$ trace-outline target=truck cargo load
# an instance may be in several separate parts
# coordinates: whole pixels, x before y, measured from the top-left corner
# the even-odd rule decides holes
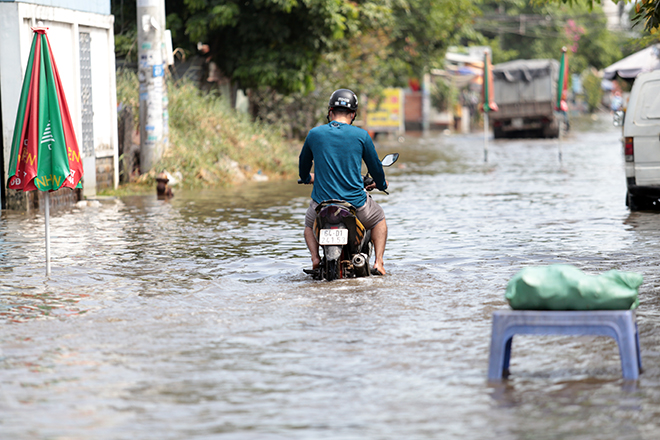
[[[555,106],[559,68],[559,62],[553,59],[536,59],[534,60],[515,60],[493,66],[493,80],[494,98],[499,107],[499,111],[490,113],[489,117],[493,127],[494,138],[533,137],[543,137],[550,138],[559,136],[559,120],[555,110]]]

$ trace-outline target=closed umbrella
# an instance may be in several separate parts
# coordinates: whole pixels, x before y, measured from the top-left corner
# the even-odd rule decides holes
[[[559,74],[556,93],[557,93],[556,98],[555,111],[566,112],[568,111],[567,99],[568,87],[568,78],[569,70],[568,65],[567,48],[563,46],[562,50],[562,54],[560,63]]]
[[[484,115],[484,161],[488,162],[488,129],[489,125],[488,118],[489,112],[499,110],[497,105],[494,100],[493,78],[492,67],[490,61],[489,52],[485,50],[484,55],[483,80],[482,89],[482,108]]]
[[[46,275],[50,275],[49,197],[49,193],[63,187],[80,188],[83,169],[79,149],[64,92],[46,32],[47,27],[32,28],[34,34],[28,64],[22,88],[12,142],[7,187],[15,190],[30,191],[36,190],[45,191]]]
[[[563,117],[566,122],[567,118],[568,106],[567,101],[569,68],[568,64],[567,47],[562,47],[562,54],[560,63],[559,74],[557,85],[556,96],[555,111],[559,112]],[[562,132],[562,122],[559,120],[558,145],[558,154],[559,162],[562,163],[562,146],[561,142]]]

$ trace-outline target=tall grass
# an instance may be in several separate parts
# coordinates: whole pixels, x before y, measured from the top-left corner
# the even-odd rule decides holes
[[[193,188],[230,185],[252,178],[256,174],[273,179],[293,177],[297,171],[297,157],[301,145],[289,142],[280,135],[279,131],[259,122],[253,122],[249,116],[237,112],[230,108],[224,99],[217,95],[201,93],[193,83],[184,81],[177,84],[168,84],[169,136],[169,147],[151,172],[141,180],[151,182],[155,173],[166,171],[174,175],[180,174],[183,186]],[[123,72],[117,76],[118,101],[132,104],[138,113],[136,102],[138,95],[135,74]]]

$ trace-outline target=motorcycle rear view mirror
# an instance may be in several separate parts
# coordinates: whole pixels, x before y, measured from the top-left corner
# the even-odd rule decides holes
[[[388,167],[395,163],[398,159],[399,157],[399,153],[393,153],[387,155],[383,158],[381,162],[383,167]]]

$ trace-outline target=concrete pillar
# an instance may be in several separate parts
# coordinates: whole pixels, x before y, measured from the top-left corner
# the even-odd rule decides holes
[[[137,0],[138,50],[138,70],[140,106],[140,167],[142,174],[150,171],[163,154],[167,144],[167,131],[164,124],[167,110],[164,106],[167,100],[164,77],[163,43],[164,23],[162,22],[164,14],[164,0]]]
[[[471,118],[470,111],[469,107],[465,106],[463,106],[461,111],[462,115],[461,120],[461,126],[460,128],[462,133],[470,133],[471,128],[470,127]]]

